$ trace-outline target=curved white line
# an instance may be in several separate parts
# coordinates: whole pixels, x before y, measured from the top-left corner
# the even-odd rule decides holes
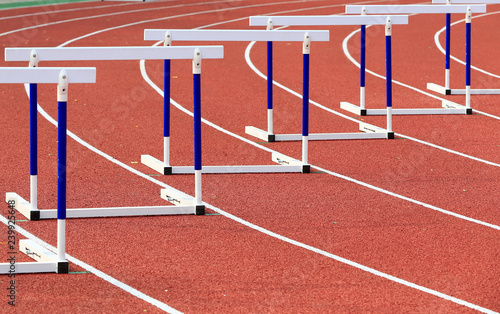
[[[436,296],[474,309],[486,313],[494,313],[493,311],[459,299],[441,293],[412,283],[384,273],[380,272],[376,270],[340,257],[294,240],[285,237],[247,222],[238,217],[234,216],[208,204],[207,207],[225,214],[225,216],[236,221],[237,221],[254,229],[289,243],[312,251],[363,270],[384,278],[400,283],[407,286]],[[142,176],[143,174],[128,166],[128,170]],[[109,160],[119,164],[120,162],[113,158],[107,155]],[[153,181],[157,181],[148,176],[146,179]],[[101,152],[92,146],[94,152]],[[71,138],[79,138],[72,133]],[[44,116],[46,119],[48,115],[44,112]],[[158,181],[159,185],[163,185],[163,183]],[[79,139],[89,146],[90,145]],[[39,109],[43,110],[39,105]],[[264,147],[258,147],[262,149]]]
[[[97,18],[127,14],[150,11],[155,11],[169,9],[179,7],[192,6],[208,4],[214,4],[223,2],[227,2],[223,0],[219,1],[213,2],[208,2],[189,4],[183,4],[161,7],[150,8],[126,11],[82,17],[36,25],[31,26],[2,33],[0,33],[0,36],[3,36],[15,33],[38,28],[42,27],[55,25],[72,22],[85,20]],[[213,10],[202,11],[194,13],[191,13],[174,16],[155,19],[142,21],[134,23],[127,24],[124,26],[113,28],[106,29],[105,31],[119,28],[129,26],[141,24],[150,22],[157,21],[185,16],[215,12],[218,12],[232,9],[236,9],[239,7],[233,7],[229,8],[225,8]],[[88,35],[87,37],[101,32],[102,31],[98,31]],[[80,37],[72,41],[74,41],[85,37]],[[243,8],[252,7],[252,6],[241,7]],[[272,3],[267,5],[273,5]],[[299,1],[293,1],[296,2],[301,2]],[[73,42],[69,41],[68,43]]]
[[[242,219],[210,204],[204,202],[206,207],[228,218],[255,230],[290,244],[300,247],[356,268],[372,274],[406,286],[438,297],[479,311],[485,313],[495,313],[494,311],[445,294],[416,284],[355,262],[312,246],[303,243],[289,238],[271,231]],[[439,211],[446,214],[451,214],[456,217],[480,224],[500,230],[500,226],[493,225],[482,222],[460,215],[443,210],[436,207],[401,196],[397,194],[380,189],[363,182],[353,179],[313,165],[310,165],[313,167],[326,172],[326,173],[366,187],[371,188],[384,193]],[[163,97],[163,92],[147,75],[143,61],[141,61],[141,73],[146,82],[150,85]],[[216,126],[216,129],[231,136],[237,137],[255,146],[256,144],[218,126]],[[192,112],[190,112],[171,98],[171,103],[180,110],[192,116]],[[215,126],[214,124],[202,118],[203,122],[211,126]],[[258,147],[267,151],[275,152],[268,148],[258,145]]]
[[[440,34],[446,29],[446,26],[435,33],[434,40],[437,47],[443,54],[447,54],[446,53],[445,49],[441,46],[439,39]],[[500,76],[479,68],[475,66],[471,65],[471,68],[488,75],[496,78],[500,78]],[[500,11],[496,11],[475,16],[472,17],[473,19],[500,13]],[[450,58],[464,65],[466,64],[465,62],[450,54]],[[465,21],[465,19],[461,19],[463,20],[460,20],[450,24],[450,27],[463,22]]]
[[[157,307],[162,310],[167,312],[176,314],[181,312],[157,300],[122,282],[114,278],[90,265],[66,253],[65,256],[68,261],[77,265],[97,276],[115,286],[131,294],[136,297],[145,301]],[[15,230],[18,233],[33,241],[46,248],[54,252],[58,250],[49,244],[43,241],[34,235],[18,225],[16,225]],[[0,215],[0,221],[8,226],[8,220],[4,216]]]
[[[49,11],[40,12],[36,13],[23,14],[4,17],[0,17],[0,21],[3,20],[19,18],[32,17],[42,15],[48,15],[61,13],[70,12],[81,11],[95,9],[124,6],[134,4],[132,3],[124,3],[120,4],[116,3],[118,4],[99,6],[78,8],[68,9]],[[61,3],[57,4],[61,6]],[[94,0],[90,0],[88,1],[92,1]]]
[[[427,145],[437,148],[459,155],[464,156],[468,156],[467,158],[469,158],[492,165],[496,166],[500,166],[499,164],[484,160],[480,159],[476,157],[466,155],[452,150],[419,140],[419,142],[424,143]],[[349,51],[347,47],[347,43],[350,38],[360,30],[358,29],[349,34],[343,41],[343,47],[344,53],[349,60],[360,69],[360,64],[353,58]],[[440,100],[444,100],[444,98],[439,97],[417,88],[403,83],[393,79],[393,83],[410,89],[427,96],[433,98]],[[481,111],[474,109],[474,112],[499,120],[500,120],[500,117]],[[366,72],[374,76],[385,80],[386,78],[385,76],[378,74],[372,71],[365,67]],[[396,134],[400,136],[406,137],[413,140],[413,138],[400,134]]]

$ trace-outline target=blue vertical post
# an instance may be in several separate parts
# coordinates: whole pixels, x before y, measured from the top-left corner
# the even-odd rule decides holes
[[[30,144],[30,175],[37,175],[38,170],[37,163],[37,151],[38,153],[37,144],[37,84],[30,84]]]
[[[170,91],[171,89],[170,83],[171,69],[171,60],[167,59],[165,60],[164,61],[164,133],[164,137],[170,137],[170,101],[171,95]]]
[[[58,168],[57,195],[57,219],[66,219],[66,197],[67,175],[66,169],[67,169],[67,135],[66,131],[67,127],[67,101],[59,101],[58,104]]]
[[[360,33],[361,37],[360,48],[360,106],[361,110],[365,109],[365,77],[366,67],[365,63],[366,53],[366,27],[365,25],[361,25],[361,29]]]
[[[172,169],[170,166],[170,125],[171,121],[170,110],[171,86],[170,78],[171,76],[171,60],[165,58],[164,63],[164,120],[164,149],[163,160],[164,164],[163,175],[171,174]],[[171,46],[172,40],[171,34],[168,30],[165,34],[164,46],[167,47]]]
[[[387,17],[385,29],[386,41],[386,82],[387,104],[387,136],[389,139],[394,138],[394,134],[392,130],[392,49],[391,45],[392,29],[392,22],[390,18],[391,17]]]
[[[201,74],[193,74],[193,79],[194,101],[194,107],[193,111],[194,115],[194,144],[195,170],[202,170],[202,147],[201,142],[202,144],[201,137]]]
[[[308,147],[309,125],[309,87],[310,79],[309,81],[310,63],[310,49],[311,39],[310,35],[307,31],[304,36],[303,49],[303,89],[302,93],[303,107],[302,118],[303,116],[302,127],[302,162],[303,166],[302,173],[310,173],[310,166],[308,163]]]
[[[38,159],[37,157],[38,153],[37,136],[38,138],[37,125],[37,84],[29,84],[30,96],[30,110],[29,108],[30,116],[30,205],[32,210],[37,210],[38,206],[37,201],[37,183],[38,163]],[[36,219],[35,217],[31,216],[30,219]]]
[[[273,135],[272,113],[273,107],[273,42],[268,40],[267,45],[267,98],[268,120],[268,133]]]
[[[57,186],[57,253],[58,260],[57,273],[68,273],[68,264],[65,258],[66,238],[65,240],[66,230],[66,214],[67,170],[67,112],[68,90],[68,76],[66,71],[62,70],[59,75],[59,79],[57,92],[58,108],[58,156],[57,167],[58,171]]]
[[[194,160],[195,184],[195,215],[204,215],[205,211],[205,207],[202,203],[202,182],[201,178],[202,174],[202,149],[201,126],[201,67],[202,57],[200,49],[196,48],[194,52],[193,63],[193,92],[194,96],[193,107],[194,131]]]
[[[37,140],[38,136],[37,125],[37,84],[29,84],[30,102],[30,205],[31,209],[30,214],[30,219],[37,220],[39,219],[38,203],[37,181],[38,165],[38,149]],[[38,67],[39,57],[35,49],[30,52],[29,67]]]
[[[471,98],[470,100],[471,92],[470,90],[471,86],[471,21],[472,15],[470,7],[468,7],[466,15],[466,114],[472,114],[471,103]]]
[[[447,94],[450,87],[450,67],[451,43],[451,14],[447,12],[446,17],[446,43],[445,64],[445,87]]]
[[[302,136],[309,136],[309,60],[310,54],[303,54],[303,117]]]
[[[275,138],[273,127],[273,42],[268,40],[267,45],[267,122],[268,126],[267,128],[268,138],[268,142],[274,142]],[[273,30],[273,21],[270,17],[267,22],[266,30],[271,31]]]

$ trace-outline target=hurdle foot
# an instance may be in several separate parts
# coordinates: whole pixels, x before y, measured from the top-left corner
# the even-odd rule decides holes
[[[57,263],[56,273],[61,274],[68,274],[69,272],[69,262],[67,261],[61,261]]]
[[[395,139],[395,136],[394,132],[387,132],[387,139]]]
[[[472,115],[473,113],[473,112],[472,108],[467,108],[466,111],[466,115]]]
[[[311,173],[311,166],[309,165],[303,165],[302,168],[302,173]]]
[[[363,108],[362,108],[359,106],[357,106],[348,102],[341,102],[340,104],[340,108],[355,114],[361,116],[366,116],[367,114],[367,109]]]
[[[427,83],[427,89],[431,90],[432,91],[436,92],[443,95],[450,95],[452,94],[451,89],[448,89],[442,86],[432,83]]]
[[[165,166],[165,163],[155,158],[150,155],[141,155],[141,163],[164,175],[171,175],[172,173],[172,167],[170,166]]]
[[[16,193],[12,192],[8,192],[7,194],[6,192],[6,202],[9,203],[9,201],[14,201],[14,208],[25,217],[30,220],[40,220],[40,211],[37,209],[33,209],[31,208],[31,204]]]
[[[205,215],[205,205],[196,205],[195,208],[195,215]]]
[[[245,133],[258,138],[265,141],[270,142],[275,142],[276,139],[275,134],[270,134],[266,131],[262,130],[252,126],[246,126],[245,129]]]

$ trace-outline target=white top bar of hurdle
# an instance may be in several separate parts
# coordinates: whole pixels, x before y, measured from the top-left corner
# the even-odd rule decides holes
[[[459,4],[500,4],[500,0],[450,0],[450,1],[452,5]],[[446,0],[433,0],[432,3],[435,4],[446,4]]]
[[[73,47],[51,48],[5,48],[5,61],[30,61],[31,50],[36,50],[40,61],[61,61],[94,60],[138,60],[171,59],[193,59],[195,46],[157,47],[131,47],[125,46],[123,47]],[[203,59],[219,59],[223,58],[223,46],[199,46]]]
[[[300,42],[304,41],[304,33],[309,32],[312,41],[329,41],[329,31],[327,30],[306,31],[298,30],[277,30],[273,31],[261,30],[195,30],[173,29],[146,29],[144,33],[144,40],[164,40],[166,31],[170,32],[173,41],[295,41]]]
[[[471,9],[472,13],[482,13],[486,12],[486,5],[482,4],[480,5],[434,5],[430,4],[428,5],[346,5],[345,13],[350,14],[361,14],[363,8],[365,9],[367,14],[420,14],[433,14],[456,13],[465,13],[469,6]]]
[[[68,77],[68,83],[96,83],[96,68],[92,67],[65,67],[67,68],[59,67],[48,67],[42,68],[32,67],[34,68],[26,67],[0,67],[0,83],[59,83],[59,75],[62,70],[66,70]]]
[[[378,16],[374,15],[370,16],[354,16],[328,15],[319,15],[315,16],[250,16],[250,26],[266,26],[269,18],[271,18],[274,26],[284,25],[293,26],[322,26],[345,25],[385,25],[386,23],[387,16]],[[408,16],[404,15],[395,15],[391,16],[392,24],[408,24]]]

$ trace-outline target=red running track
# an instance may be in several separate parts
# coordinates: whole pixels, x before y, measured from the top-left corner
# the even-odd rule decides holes
[[[203,176],[203,199],[215,215],[82,219],[67,220],[67,252],[70,256],[70,274],[17,275],[16,281],[16,312],[159,312],[164,304],[185,313],[409,312],[450,313],[499,311],[500,228],[499,196],[500,158],[498,96],[472,96],[472,107],[491,116],[476,113],[470,116],[394,116],[393,127],[397,140],[310,141],[309,160],[314,169],[312,174],[220,174]],[[162,155],[162,98],[141,76],[139,61],[43,63],[49,65],[96,66],[97,84],[71,86],[67,128],[90,145],[153,179],[149,181],[97,154],[72,139],[68,140],[68,207],[164,205],[158,194],[163,183],[192,195],[195,187],[192,175],[158,176],[140,163],[140,154]],[[210,28],[249,29],[247,16],[267,14],[338,14],[344,11],[343,3],[328,1],[173,1],[144,3],[92,2],[1,11],[0,31],[2,47],[152,45],[142,40],[144,28],[194,28],[220,23]],[[300,159],[301,143],[263,143],[243,133],[246,124],[265,128],[266,83],[244,61],[248,42],[225,42],[225,60],[205,60],[202,69],[202,117],[226,130],[269,149]],[[434,44],[434,34],[444,26],[444,16],[412,15],[409,25],[393,27],[393,79],[423,91],[427,82],[444,83],[444,57]],[[29,134],[28,99],[22,85],[4,85],[0,88],[1,164],[0,195],[12,191],[29,198]],[[341,42],[359,27],[317,27],[330,30],[330,43],[312,43],[310,99],[344,115],[338,104],[342,101],[359,102],[359,69],[345,56]],[[269,153],[204,124],[203,129],[203,165],[271,164]],[[39,208],[56,207],[57,129],[39,113]],[[473,19],[473,64],[498,76],[500,65],[491,54],[499,51],[498,14]],[[275,43],[274,80],[300,94],[302,90],[301,43]],[[172,164],[192,165],[192,118],[178,109],[172,109]],[[275,86],[275,133],[300,133],[301,99]],[[192,81],[190,61],[172,61],[172,98],[186,109],[192,110]],[[311,105],[311,132],[355,132],[358,124]],[[368,28],[367,68],[385,76],[383,28]],[[394,107],[441,107],[439,100],[394,83]],[[50,245],[56,246],[55,221],[20,221],[17,225]],[[367,74],[367,107],[385,106],[385,80]],[[56,119],[55,86],[39,86],[39,103],[48,115]],[[473,71],[473,88],[500,88],[499,78]],[[265,74],[265,43],[257,43],[251,48],[250,61]],[[463,61],[463,24],[453,27],[452,54]],[[146,62],[146,72],[154,83],[162,87],[161,62]],[[464,66],[452,62],[452,87],[463,86]],[[359,32],[348,42],[349,52],[359,60]],[[385,117],[356,117],[384,128]],[[0,239],[2,261],[7,260],[6,232]],[[0,312],[14,312],[3,293]],[[451,100],[464,105],[464,96],[446,96]],[[0,275],[0,286],[7,288],[9,277]],[[2,66],[27,66],[23,63],[2,62]],[[487,12],[500,11],[500,5],[490,5]],[[0,212],[6,218],[8,209],[5,203]]]

